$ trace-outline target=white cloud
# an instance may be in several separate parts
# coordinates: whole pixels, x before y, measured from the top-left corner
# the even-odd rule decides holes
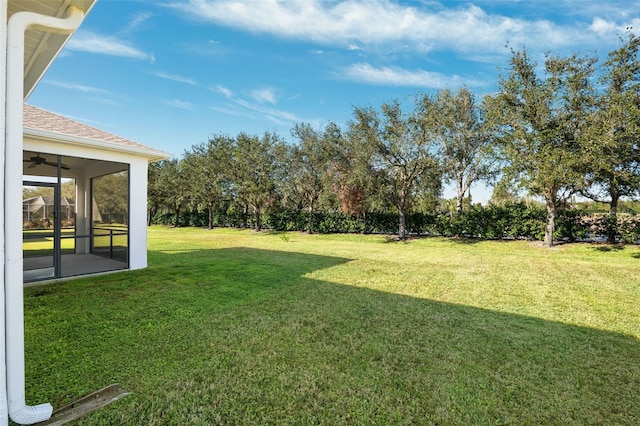
[[[387,0],[349,0],[338,2],[315,0],[293,1],[213,0],[189,0],[185,2],[175,2],[168,5],[193,18],[254,32],[266,33],[281,37],[301,39],[328,45],[337,45],[349,50],[355,46],[371,46],[389,44],[407,45],[412,49],[423,51],[453,49],[459,52],[502,51],[506,41],[516,45],[530,43],[537,40],[544,41],[546,49],[571,45],[595,35],[589,32],[587,23],[581,27],[561,26],[546,20],[527,20],[487,13],[478,6],[455,3],[457,7],[445,8],[424,3],[405,4]]]
[[[263,114],[266,118],[279,124],[284,125],[303,121],[296,114],[286,111],[273,108],[268,108],[253,104],[244,100],[234,100],[234,102],[243,107],[250,110]]]
[[[629,21],[625,24],[621,24],[615,21],[611,20],[604,19],[600,17],[595,17],[592,22],[589,28],[592,31],[600,35],[622,34],[626,33],[628,29],[631,29],[634,33],[639,34],[638,32],[640,23],[640,18],[634,18]]]
[[[254,90],[250,93],[251,98],[260,103],[269,103],[275,105],[277,102],[278,97],[276,89],[270,87],[267,87]]]
[[[209,89],[213,92],[221,94],[227,98],[231,103],[224,106],[212,106],[211,109],[228,115],[249,117],[254,119],[258,116],[283,126],[305,121],[307,122],[315,120],[303,119],[294,113],[284,110],[267,106],[265,104],[276,105],[280,94],[276,88],[269,87],[259,88],[248,92],[248,99],[244,99],[240,96],[236,96],[232,90],[222,85],[218,85]],[[287,100],[292,100],[302,96],[299,94],[287,98]]]
[[[219,85],[213,88],[210,88],[211,91],[215,93],[219,93],[226,97],[227,98],[232,98],[234,95],[233,91],[221,85]]]
[[[599,17],[595,17],[590,27],[591,30],[600,33],[609,32],[616,29],[616,24],[612,22],[603,19]]]
[[[190,78],[172,74],[170,74],[160,71],[156,71],[158,72],[152,72],[152,76],[153,75],[160,78],[171,80],[176,82],[183,83],[191,85],[196,85],[196,81]]]
[[[43,83],[69,90],[82,92],[93,96],[91,98],[100,103],[115,107],[121,107],[123,102],[127,102],[127,98],[113,93],[108,90],[76,83],[53,80],[45,80]]]
[[[153,14],[149,12],[139,12],[132,17],[125,28],[121,31],[126,33],[131,32],[136,30],[145,22],[152,18]]]
[[[111,95],[111,93],[107,90],[75,83],[63,82],[54,80],[50,81],[45,79],[45,83],[48,84],[66,89],[79,91],[89,93],[103,95]]]
[[[463,85],[472,86],[483,86],[484,83],[475,79],[465,78],[455,75],[448,75],[436,72],[431,72],[422,70],[412,71],[396,67],[384,67],[376,68],[367,63],[361,63],[352,65],[344,69],[339,77],[362,83],[378,85],[414,87],[430,88],[437,89],[451,87],[458,87]]]
[[[164,103],[168,105],[179,109],[188,110],[192,110],[193,108],[193,104],[189,102],[183,101],[176,99],[172,99],[174,100],[166,100]]]
[[[219,41],[210,39],[205,41],[199,42],[183,43],[184,49],[199,55],[204,56],[221,56],[229,54],[232,50]]]
[[[236,107],[232,105],[228,105],[224,107],[217,106],[209,107],[213,110],[220,113],[232,116],[250,118],[255,120],[255,116],[243,110],[240,110]]]
[[[69,41],[66,46],[69,50],[103,54],[113,56],[124,57],[142,60],[147,60],[153,63],[155,61],[154,54],[146,53],[123,40],[110,36],[100,35],[90,32],[84,31],[75,34]]]

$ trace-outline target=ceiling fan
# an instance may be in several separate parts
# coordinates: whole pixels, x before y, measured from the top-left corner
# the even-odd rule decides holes
[[[39,153],[34,157],[30,157],[28,160],[26,159],[22,161],[26,163],[32,163],[27,167],[30,168],[35,168],[36,166],[44,164],[45,165],[54,167],[58,168],[58,164],[56,162],[52,162],[48,161],[43,157],[41,157]],[[61,168],[65,170],[69,170],[70,169],[67,165],[63,164],[60,164]]]

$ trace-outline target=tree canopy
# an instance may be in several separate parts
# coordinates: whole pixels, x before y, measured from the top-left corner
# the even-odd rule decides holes
[[[362,219],[392,212],[397,214],[397,235],[403,240],[407,235],[407,218],[414,213],[435,215],[442,212],[460,215],[475,208],[471,198],[471,186],[480,182],[495,184],[493,202],[503,205],[517,203],[525,197],[542,200],[546,210],[545,246],[552,246],[559,212],[567,207],[575,194],[609,203],[612,227],[607,231],[611,243],[619,236],[615,217],[620,199],[634,199],[640,195],[640,39],[629,32],[603,62],[577,53],[564,57],[548,53],[541,65],[525,50],[512,50],[507,68],[498,76],[497,91],[479,101],[477,95],[467,87],[416,94],[412,99],[394,99],[377,106],[354,106],[352,118],[343,126],[332,122],[322,125],[299,123],[290,131],[294,141],[288,142],[275,133],[252,135],[242,132],[235,136],[217,135],[185,152],[183,157],[149,165],[149,216],[165,211],[173,212],[176,227],[184,210],[208,213],[208,227],[216,226],[216,215],[233,213],[235,224],[246,226],[249,221],[258,232],[266,215],[277,215],[283,220],[294,220],[288,212],[305,211],[307,232],[315,232],[318,215],[331,214]],[[454,186],[455,199],[439,202],[445,184]]]

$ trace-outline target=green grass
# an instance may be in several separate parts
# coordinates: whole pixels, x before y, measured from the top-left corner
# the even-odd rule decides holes
[[[639,424],[640,418],[640,248],[569,244],[548,251],[531,242],[476,242],[431,238],[398,243],[379,236],[281,234],[231,230],[176,229],[153,227],[149,233],[149,268],[25,289],[27,396],[29,403],[52,402],[56,408],[115,381],[133,394],[77,422],[84,425],[338,424],[559,424]]]
[[[23,256],[26,257],[53,256],[54,244],[53,229],[37,229],[35,230],[23,230]],[[61,234],[61,248],[62,254],[73,254],[75,251],[74,229],[62,229]]]

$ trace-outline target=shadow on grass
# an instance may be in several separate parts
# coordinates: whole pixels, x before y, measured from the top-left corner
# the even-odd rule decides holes
[[[597,244],[592,248],[596,251],[603,252],[616,252],[625,250],[625,246],[623,245],[613,245],[609,244],[605,245],[601,244]]]
[[[464,245],[475,245],[484,241],[488,241],[485,239],[478,238],[464,237],[451,237],[451,241],[457,244]]]
[[[27,372],[29,397],[39,402],[50,401],[59,405],[115,381],[135,394],[87,418],[85,424],[419,424],[633,424],[640,415],[640,342],[633,336],[512,314],[389,293],[306,278],[313,271],[344,265],[350,259],[238,247],[176,253],[150,252],[150,269],[53,285],[47,295],[26,288]]]

